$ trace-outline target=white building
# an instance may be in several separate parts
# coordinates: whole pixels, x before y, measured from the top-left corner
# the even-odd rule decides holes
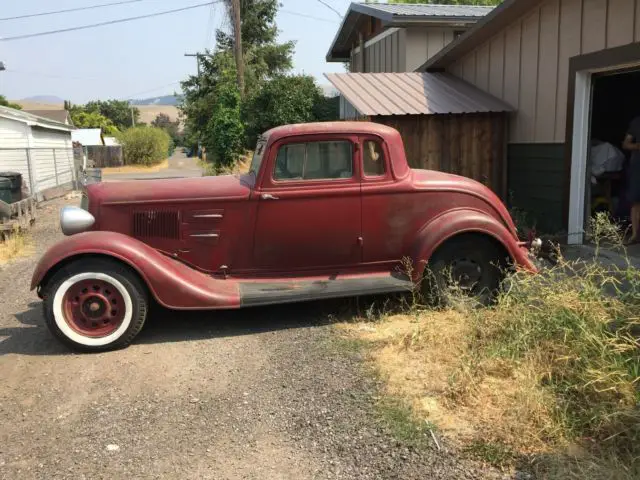
[[[15,171],[21,173],[23,177],[23,184],[30,193],[35,195],[41,200],[48,191],[60,188],[72,188],[75,177],[75,173],[71,133],[74,127],[69,125],[27,113],[22,111],[0,106],[0,171]]]

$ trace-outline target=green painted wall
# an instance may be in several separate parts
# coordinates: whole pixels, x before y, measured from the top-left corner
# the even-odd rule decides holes
[[[564,166],[564,144],[508,144],[508,189],[510,194],[509,205],[527,213],[527,221],[530,225],[535,222],[538,231],[542,233],[557,233],[565,229],[563,222],[563,193],[565,177]]]

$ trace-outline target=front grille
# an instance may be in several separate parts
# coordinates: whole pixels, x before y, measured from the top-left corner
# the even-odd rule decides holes
[[[170,210],[150,210],[146,211],[133,212],[133,235],[137,237],[146,238],[158,238],[179,239],[179,212]]]

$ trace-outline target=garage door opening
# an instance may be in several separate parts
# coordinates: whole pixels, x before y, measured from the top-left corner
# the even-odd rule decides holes
[[[623,150],[622,144],[631,121],[640,115],[640,69],[635,69],[592,75],[592,93],[587,170],[588,174],[585,204],[585,217],[589,218],[597,212],[608,212],[615,221],[625,228],[629,225],[630,213],[630,203],[628,197],[630,152]]]

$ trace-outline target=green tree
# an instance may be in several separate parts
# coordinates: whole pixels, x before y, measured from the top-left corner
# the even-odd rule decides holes
[[[244,133],[244,127],[241,117],[241,105],[240,94],[236,82],[236,72],[233,57],[229,52],[217,57],[219,77],[213,92],[216,100],[207,123],[203,129],[202,142],[207,151],[207,159],[213,164],[215,172],[219,172],[234,165],[243,150]]]
[[[247,102],[245,117],[248,119],[248,136],[254,140],[261,133],[273,127],[286,124],[311,122],[316,120],[316,113],[315,108],[323,97],[321,89],[317,86],[313,77],[305,75],[288,76],[280,75],[266,82]]]
[[[86,111],[93,113],[98,113],[111,120],[118,129],[123,130],[132,126],[132,116],[136,123],[137,123],[140,117],[139,109],[133,107],[126,101],[111,99],[113,100],[102,101],[98,100],[89,102],[82,108]]]
[[[9,102],[4,95],[0,95],[0,106],[3,106],[19,110],[23,109],[22,108],[22,106],[16,103]]]
[[[70,111],[73,124],[78,128],[100,128],[103,134],[112,135],[118,132],[118,128],[113,123],[110,119],[96,112],[87,112],[77,108]]]
[[[218,102],[216,95],[220,82],[224,83],[231,72],[235,76],[235,64],[233,60],[233,37],[219,29],[216,36],[216,49],[200,59],[201,76],[191,76],[182,83],[183,101],[180,108],[184,118],[185,130],[185,143],[193,148],[199,143],[208,143],[211,150],[216,140],[212,135],[212,125],[216,123],[212,118],[212,112],[216,111],[223,112],[228,119],[235,115],[235,106],[231,112],[224,109],[216,110]],[[272,77],[289,71],[292,64],[294,42],[277,43],[277,27],[275,21],[278,5],[277,0],[242,0],[242,28],[245,69],[245,93],[247,97],[252,97],[265,81]],[[241,107],[240,112],[244,113],[245,109]],[[242,116],[241,121],[247,119]]]
[[[180,124],[179,120],[172,121],[168,115],[164,113],[159,113],[156,117],[151,123],[151,127],[159,128],[165,130],[169,134],[173,141],[174,145],[178,145],[182,144],[183,136],[180,131]]]
[[[117,137],[123,148],[125,164],[128,165],[135,164],[149,166],[162,162],[169,154],[172,142],[168,133],[162,129],[150,127],[133,127],[117,134]]]

